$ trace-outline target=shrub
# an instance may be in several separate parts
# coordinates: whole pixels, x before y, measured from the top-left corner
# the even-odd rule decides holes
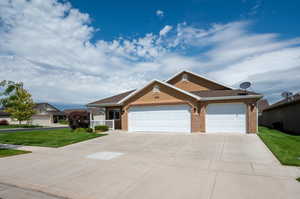
[[[59,120],[58,123],[61,124],[68,124],[68,121],[66,120]]]
[[[83,132],[87,132],[85,128],[76,128],[74,131],[74,132],[79,133]]]
[[[95,130],[99,131],[104,132],[109,130],[109,127],[105,125],[98,125],[100,126],[95,126]]]
[[[20,125],[16,125],[16,127],[23,128],[34,128],[43,127],[39,125],[26,124],[22,124]]]
[[[89,112],[85,111],[72,111],[68,116],[68,120],[70,128],[74,130],[74,129],[81,128],[88,128],[90,123],[89,116]]]
[[[3,119],[4,120],[0,120],[0,125],[9,125],[9,122],[7,120]]]
[[[93,129],[92,128],[88,128],[87,127],[86,132],[92,133],[93,131]]]

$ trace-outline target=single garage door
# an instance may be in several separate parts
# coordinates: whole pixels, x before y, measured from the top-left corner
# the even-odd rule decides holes
[[[184,133],[187,132],[191,132],[191,118],[190,107],[187,105],[170,105],[168,106],[139,106],[131,107],[128,112],[128,130],[134,132],[142,131],[145,132],[180,132]]]
[[[220,132],[224,133],[228,132],[229,133],[246,133],[246,108],[245,104],[239,103],[231,103],[229,104],[210,104],[207,106],[206,113],[206,132],[211,133],[216,133]]]

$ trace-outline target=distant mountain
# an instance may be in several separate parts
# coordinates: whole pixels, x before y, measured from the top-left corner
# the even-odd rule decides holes
[[[71,104],[55,103],[49,103],[52,105],[61,110],[68,109],[85,109],[86,107],[85,105],[79,104]]]

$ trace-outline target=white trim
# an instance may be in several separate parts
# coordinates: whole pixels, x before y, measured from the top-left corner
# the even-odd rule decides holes
[[[131,93],[127,96],[118,102],[117,104],[120,105],[125,101],[131,97],[135,95],[141,91],[145,88],[152,84],[152,83],[157,82],[162,84],[166,86],[174,89],[189,96],[194,98],[198,100],[201,100],[201,97],[197,96],[182,89],[176,87],[172,85],[165,82],[164,82],[154,79],[143,87]]]
[[[207,97],[200,99],[204,101],[215,100],[222,100],[237,99],[243,99],[256,98],[260,98],[264,96],[261,95],[247,95],[243,96],[232,96],[216,97]]]
[[[186,72],[196,76],[207,80],[219,85],[232,89],[236,89],[236,88],[229,86],[223,83],[216,82],[216,81],[200,75],[193,72],[187,70],[183,70],[183,71],[177,73],[170,78],[164,81],[167,82],[171,80],[180,74],[184,72]]]
[[[256,103],[256,134],[258,134],[258,111],[257,100]]]

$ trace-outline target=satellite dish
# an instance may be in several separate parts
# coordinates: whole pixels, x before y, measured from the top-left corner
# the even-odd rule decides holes
[[[289,98],[294,95],[293,94],[292,92],[284,91],[286,92],[283,92],[282,91],[281,96],[285,98]]]
[[[244,82],[240,84],[240,88],[245,90],[251,86],[251,83],[249,82]]]

